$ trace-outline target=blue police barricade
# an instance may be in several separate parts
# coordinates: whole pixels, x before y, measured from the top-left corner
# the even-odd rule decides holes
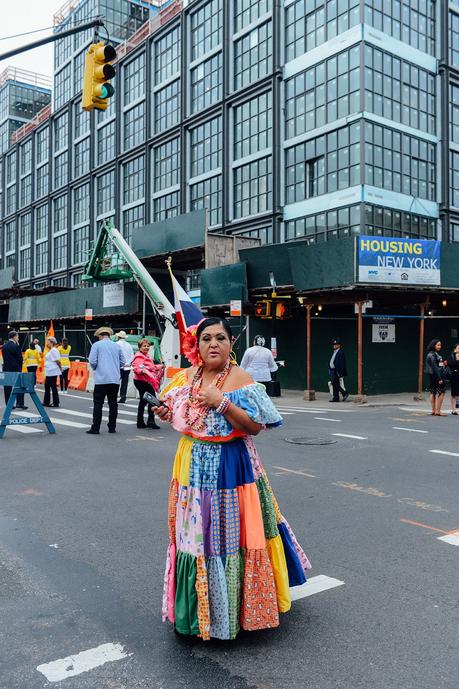
[[[41,423],[45,423],[48,429],[49,433],[55,433],[55,429],[35,390],[34,379],[34,375],[30,373],[8,372],[0,372],[0,387],[11,387],[11,393],[0,424],[0,439],[3,438],[7,426],[36,424]],[[15,416],[11,419],[11,413],[15,405],[18,394],[25,394],[29,394],[37,409],[39,416]]]

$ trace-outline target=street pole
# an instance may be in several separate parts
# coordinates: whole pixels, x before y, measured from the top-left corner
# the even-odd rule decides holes
[[[276,353],[274,358],[278,358],[277,342],[276,337],[276,298],[277,294],[274,290],[272,293],[272,322],[271,345],[271,351],[274,343]]]
[[[239,347],[239,360],[240,362],[242,358],[243,346],[242,338],[243,328],[243,309],[244,293],[244,289],[245,288],[241,287],[241,305],[239,323],[240,340]]]
[[[79,26],[60,32],[59,32],[47,37],[19,47],[6,52],[7,53],[0,54],[0,61],[4,60],[30,50],[32,50],[48,43],[57,41],[74,34],[82,32],[90,28],[104,26],[103,20],[100,17],[93,20],[79,24]]]
[[[88,307],[88,303],[86,300],[85,305],[84,328],[84,351],[85,361],[87,361],[87,328],[86,311]]]
[[[420,317],[419,340],[419,357],[418,380],[418,394],[422,396],[423,388],[423,375],[424,353],[425,324],[425,304],[420,304]]]
[[[358,365],[358,395],[361,396],[362,394],[362,349],[363,351],[362,342],[363,327],[362,310],[362,302],[358,302]]]
[[[311,314],[312,304],[307,304],[306,307],[307,331],[307,390],[310,391],[311,389]]]

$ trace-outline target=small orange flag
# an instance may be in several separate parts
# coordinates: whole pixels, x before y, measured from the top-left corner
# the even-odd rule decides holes
[[[51,319],[50,324],[50,326],[47,333],[47,337],[53,337],[55,336],[54,325],[53,327],[53,322]]]

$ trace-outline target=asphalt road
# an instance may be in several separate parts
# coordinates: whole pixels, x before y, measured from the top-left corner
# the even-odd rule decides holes
[[[0,445],[0,689],[170,689],[207,687],[225,689],[457,689],[459,683],[459,546],[459,417],[436,418],[402,408],[355,408],[352,404],[326,405],[323,411],[285,409],[284,428],[260,434],[256,441],[280,505],[312,562],[309,595],[294,602],[292,611],[282,617],[280,628],[264,633],[242,633],[235,642],[206,642],[175,637],[170,625],[161,624],[161,595],[167,536],[167,492],[177,435],[166,425],[159,432],[135,428],[135,406],[124,406],[117,435],[86,436],[91,400],[80,393],[62,398],[62,410],[51,415],[59,421],[55,437],[35,426],[33,433],[8,429]],[[334,444],[297,446],[284,440],[299,437]]]

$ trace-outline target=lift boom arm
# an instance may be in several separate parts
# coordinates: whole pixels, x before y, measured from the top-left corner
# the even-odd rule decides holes
[[[135,279],[150,301],[154,310],[166,319],[165,329],[161,342],[161,348],[165,365],[176,367],[180,365],[180,357],[179,334],[175,324],[175,312],[174,307],[121,234],[110,221],[104,221],[84,271],[83,280],[103,281],[110,281],[122,279]],[[129,267],[129,270],[122,269],[115,265],[116,255],[110,251],[111,246],[115,247],[119,255]]]

